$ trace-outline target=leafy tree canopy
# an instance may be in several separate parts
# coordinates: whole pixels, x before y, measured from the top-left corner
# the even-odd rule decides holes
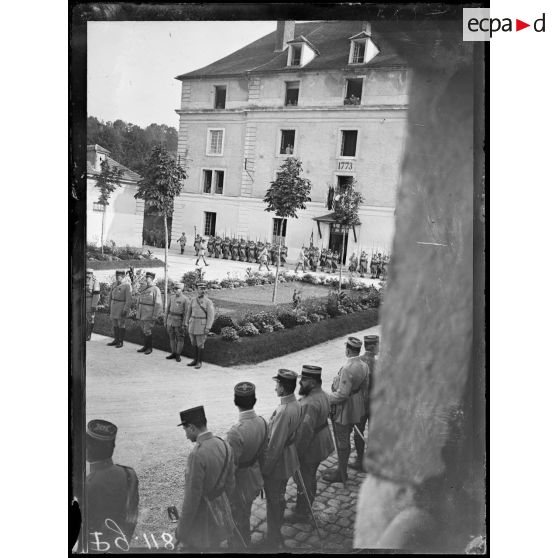
[[[338,196],[336,196],[334,207],[334,217],[336,221],[343,226],[349,227],[358,223],[358,213],[360,205],[364,199],[362,193],[355,190],[356,182],[353,182],[350,187],[341,192]]]
[[[312,201],[309,195],[311,188],[311,183],[309,179],[301,177],[302,169],[302,164],[299,158],[293,157],[288,157],[281,166],[276,178],[267,191],[263,201],[268,205],[264,211],[273,212],[279,217],[288,218],[286,217],[297,218],[297,210],[302,209],[306,209],[306,202]]]
[[[111,167],[108,161],[106,159],[101,162],[101,170],[96,179],[96,187],[99,188],[100,192],[98,203],[105,205],[109,205],[109,200],[111,195],[117,187],[121,186],[121,181],[123,174],[123,170],[115,167]]]

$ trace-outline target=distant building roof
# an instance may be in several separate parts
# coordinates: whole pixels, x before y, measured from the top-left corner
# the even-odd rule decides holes
[[[301,34],[320,54],[303,67],[287,67],[288,48],[279,53],[275,52],[275,31],[229,55],[205,67],[177,76],[178,80],[208,77],[243,75],[249,73],[268,73],[290,71],[297,72],[349,68],[356,67],[348,64],[350,48],[350,38],[362,35],[362,21],[322,21],[295,24],[295,36],[299,39]],[[407,67],[403,59],[381,33],[372,32],[372,40],[379,49],[379,53],[366,64],[359,64],[357,68]]]
[[[106,155],[106,159],[111,167],[115,167],[123,171],[122,180],[137,182],[143,178],[137,173],[114,160],[109,155],[110,151],[96,144],[93,145],[87,145],[87,151],[89,152],[94,151]],[[100,172],[95,166],[92,161],[88,157],[87,164],[87,174],[98,175]]]

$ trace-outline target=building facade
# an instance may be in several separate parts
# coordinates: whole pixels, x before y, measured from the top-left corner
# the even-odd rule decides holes
[[[363,250],[389,252],[394,228],[394,211],[406,126],[408,70],[402,61],[375,37],[367,23],[351,21],[335,22],[298,23],[278,22],[277,31],[209,66],[178,77],[182,82],[178,151],[179,156],[187,161],[188,175],[182,194],[175,204],[173,220],[173,238],[185,231],[255,240],[282,241],[289,247],[289,261],[295,259],[299,248],[313,241],[314,245],[339,249],[342,236],[332,218],[331,197],[350,185],[363,193],[364,201],[359,213],[361,224],[348,234],[344,251],[349,254]],[[283,161],[291,155],[301,159],[305,177],[312,182],[311,201],[296,219],[288,219],[282,231],[273,213],[265,212],[263,197]]]
[[[110,152],[97,144],[87,146],[87,242],[100,246],[104,215],[104,243],[113,241],[119,246],[125,246],[142,247],[144,213],[144,201],[134,199],[141,176],[120,164],[110,157]],[[121,184],[112,194],[108,206],[98,203],[100,192],[96,185],[96,179],[101,169],[102,160],[108,160],[110,166],[121,169],[123,173]]]

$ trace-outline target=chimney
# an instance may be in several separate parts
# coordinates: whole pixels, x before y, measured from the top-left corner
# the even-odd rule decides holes
[[[368,34],[371,34],[371,26],[370,22],[366,21],[362,21],[362,31]]]
[[[284,51],[287,46],[287,42],[294,40],[295,22],[296,21],[289,20],[285,21],[277,21],[277,29],[275,39],[275,52],[280,52]]]

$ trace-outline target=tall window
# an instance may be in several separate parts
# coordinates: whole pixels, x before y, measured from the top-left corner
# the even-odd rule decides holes
[[[291,45],[291,55],[290,66],[300,66],[301,60],[302,45]]]
[[[281,130],[280,154],[290,155],[294,153],[295,135],[295,130]]]
[[[290,81],[286,83],[285,106],[297,106],[298,102],[300,83],[300,81]]]
[[[226,86],[215,86],[215,103],[214,108],[219,109],[225,109],[226,101]]]
[[[355,157],[356,155],[357,135],[359,133],[355,130],[342,130],[341,147],[341,151],[340,155],[344,157]]]
[[[224,170],[217,170],[203,169],[203,192],[208,194],[212,193],[217,194],[222,194],[224,185]]]
[[[216,214],[215,212],[203,212],[205,213],[204,236],[215,236]]]
[[[207,148],[206,155],[223,155],[223,147],[224,129],[208,129]]]
[[[215,183],[214,190],[216,194],[222,194],[223,192],[224,176],[224,171],[220,170],[216,170],[218,171],[215,171]]]
[[[353,41],[352,55],[350,61],[351,64],[362,63],[364,62],[365,46],[365,41]]]
[[[213,174],[211,170],[204,170],[203,173],[203,192],[206,193],[211,193],[212,179],[212,174]]]
[[[273,227],[272,242],[277,243],[281,245],[285,245],[286,231],[287,223],[287,219],[283,219],[283,226],[281,229],[281,224],[282,218],[273,218]]]
[[[360,105],[362,96],[363,80],[362,78],[357,78],[353,79],[346,79],[346,93],[345,97],[344,104],[353,104]]]

